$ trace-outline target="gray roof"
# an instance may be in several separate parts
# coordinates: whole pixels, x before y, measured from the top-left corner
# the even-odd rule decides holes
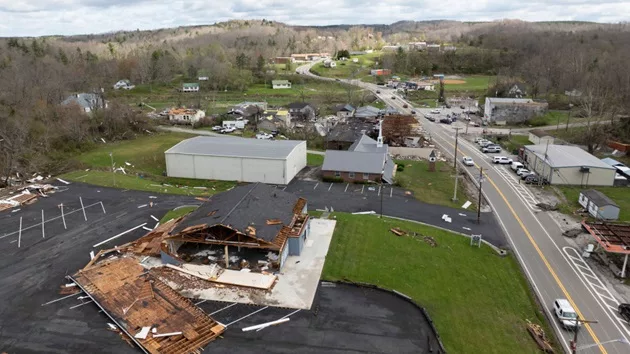
[[[343,111],[347,112],[351,112],[355,110],[354,107],[349,104],[342,104],[335,106],[334,110],[337,112]]]
[[[382,174],[386,156],[384,153],[369,152],[361,152],[332,150],[326,150],[324,161],[322,168],[323,171],[333,171],[348,172],[367,173]]]
[[[595,205],[599,207],[609,205],[614,206],[618,208],[619,206],[612,200],[604,194],[597,190],[591,189],[589,190],[585,190],[581,192],[581,193],[587,197],[589,201],[593,202]]]
[[[346,123],[340,123],[334,126],[327,136],[327,141],[334,141],[355,142],[359,138],[365,133],[368,133],[374,130],[374,124],[362,122],[357,120]]]
[[[75,103],[84,108],[89,108],[91,109],[95,107],[100,108],[102,107],[102,100],[99,95],[91,93],[78,93],[80,94],[75,94],[67,97],[61,104],[66,105],[73,103]]]
[[[525,149],[531,151],[539,158],[547,162],[552,168],[573,167],[589,167],[614,170],[614,168],[592,155],[577,146],[561,145],[552,145],[541,144],[539,145],[529,145],[525,146]],[[547,156],[545,159],[545,153]]]
[[[503,104],[511,103],[520,104],[528,103],[532,103],[536,102],[531,99],[523,98],[505,98],[491,97],[487,97],[486,100],[487,100],[491,103],[495,103],[494,104],[498,103]]]
[[[349,148],[348,151],[366,152],[370,152],[387,153],[388,151],[388,145],[384,144],[380,147],[377,146],[377,141],[363,134],[360,138],[355,141]]]
[[[365,107],[361,107],[357,108],[354,114],[354,117],[360,118],[364,118],[375,117],[379,115],[381,111],[377,108],[372,106],[363,106]]]
[[[267,225],[266,221],[270,219],[280,219],[285,226],[289,226],[293,217],[293,209],[298,199],[295,195],[262,183],[239,186],[231,190],[212,196],[210,200],[184,218],[170,234],[175,234],[190,226],[205,224],[211,227],[218,224],[227,225],[243,233],[248,226],[253,226],[256,230],[256,237],[268,241],[273,241],[283,225]]]
[[[624,164],[618,161],[611,158],[602,158],[601,161],[611,166],[615,167],[619,166],[623,167],[627,167]]]
[[[286,159],[291,152],[297,147],[302,144],[306,145],[306,141],[288,140],[266,140],[225,137],[218,137],[198,136],[180,142],[165,152],[165,154],[180,154],[237,157],[261,158],[272,159]]]

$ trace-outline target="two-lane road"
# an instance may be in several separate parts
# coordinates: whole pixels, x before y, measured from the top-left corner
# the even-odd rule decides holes
[[[458,159],[465,155],[473,157],[477,165],[473,167],[461,167],[477,181],[481,167],[484,173],[482,191],[504,230],[514,252],[549,319],[565,351],[570,351],[570,342],[573,338],[573,333],[562,329],[552,313],[551,307],[554,299],[565,298],[569,300],[582,319],[599,321],[598,323],[584,324],[578,335],[578,351],[582,353],[630,353],[630,346],[626,343],[630,337],[628,324],[619,319],[615,309],[618,300],[608,290],[598,277],[581,258],[581,250],[576,250],[563,238],[559,225],[545,213],[535,208],[536,198],[525,186],[519,184],[513,173],[507,167],[492,164],[490,157],[480,152],[475,144],[460,139],[458,146]],[[430,134],[437,146],[448,155],[453,156],[455,141],[455,133],[450,126],[430,122],[422,117],[418,119]],[[341,80],[375,92],[381,90],[380,99],[404,113],[410,113],[411,107],[403,108],[404,101],[400,98],[390,99],[395,92],[376,85],[353,80]],[[308,72],[310,64],[298,68],[298,73],[314,76]],[[424,109],[416,109],[421,113],[426,113]],[[327,78],[319,78],[325,80],[334,80]]]

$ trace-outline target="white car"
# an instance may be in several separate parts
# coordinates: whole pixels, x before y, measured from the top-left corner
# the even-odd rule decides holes
[[[214,131],[222,131],[220,130],[225,129],[221,126],[213,126],[212,129]]]
[[[484,140],[477,143],[482,147],[486,147],[486,146],[494,144],[492,141]]]
[[[581,324],[577,319],[577,314],[569,302],[565,299],[556,299],[553,304],[553,311],[555,315],[561,323],[565,329],[574,329],[580,328]]]
[[[222,129],[221,128],[220,133],[224,134],[231,133],[237,130],[236,129],[235,127],[226,127]]]
[[[439,114],[442,112],[438,109],[434,109],[429,112],[432,114]]]
[[[474,162],[472,158],[467,156],[464,156],[462,160],[463,164],[467,166],[474,166]]]
[[[262,139],[266,140],[274,138],[273,137],[273,135],[266,133],[262,132],[264,133],[260,133],[256,134],[256,139]]]
[[[524,168],[518,168],[520,169],[516,170],[516,174],[519,176],[522,176],[524,174],[528,174],[531,172],[528,169]]]
[[[524,168],[524,165],[522,163],[518,162],[512,162],[512,163],[510,167],[515,173],[518,169]]]
[[[498,164],[510,164],[513,162],[512,159],[509,158],[504,156],[495,156],[493,159],[493,163]]]
[[[499,153],[501,152],[501,148],[497,145],[487,145],[489,146],[485,146],[480,150],[484,153]]]

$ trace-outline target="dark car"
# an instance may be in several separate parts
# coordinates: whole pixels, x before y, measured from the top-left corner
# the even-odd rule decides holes
[[[271,133],[271,135],[276,136],[280,133],[279,132],[278,130],[272,130]]]
[[[621,303],[618,307],[618,311],[620,315],[625,321],[630,322],[630,304],[626,303]]]
[[[414,114],[414,116],[417,112],[415,110],[411,110],[411,114]]]
[[[408,108],[408,105],[407,104],[403,104],[403,108]]]
[[[460,105],[460,109],[465,109],[465,106],[464,105]]]
[[[391,99],[394,100],[397,98],[395,96],[391,96]]]
[[[448,109],[449,109],[452,107],[448,104],[447,104],[444,106]]]
[[[446,124],[450,124],[452,123],[450,119],[448,118],[441,118],[440,121],[440,123]]]
[[[425,118],[430,121],[433,122],[437,121],[436,120],[433,116],[427,115],[425,115]]]
[[[376,90],[376,93],[379,94],[382,92],[380,90]]]

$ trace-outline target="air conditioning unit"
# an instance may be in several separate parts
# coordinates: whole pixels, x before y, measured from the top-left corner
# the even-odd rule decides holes
[[[583,173],[588,173],[590,172],[590,168],[588,167],[583,166],[580,168],[580,172]]]

